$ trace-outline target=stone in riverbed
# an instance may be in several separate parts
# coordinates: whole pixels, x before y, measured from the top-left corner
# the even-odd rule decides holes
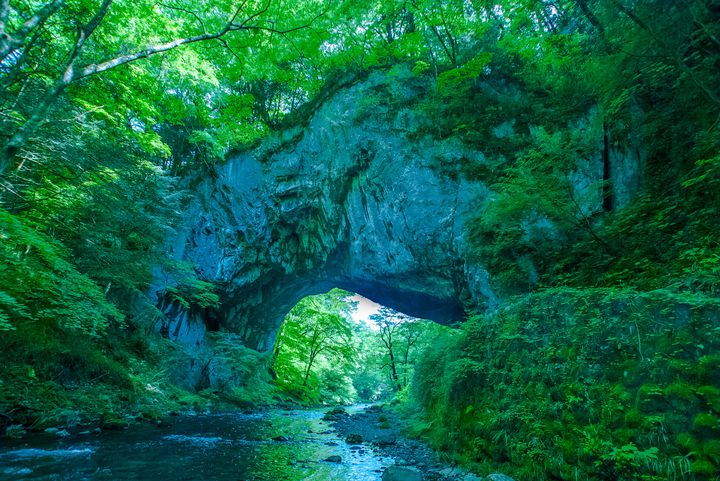
[[[497,473],[493,473],[484,478],[484,481],[515,481],[510,477],[506,475]]]
[[[128,428],[129,424],[127,420],[115,415],[111,415],[107,416],[104,416],[101,422],[102,429],[107,430],[119,430]]]
[[[353,445],[362,444],[363,440],[362,436],[358,434],[351,434],[346,437],[346,443],[349,444]]]
[[[286,442],[290,440],[287,437],[283,436],[276,436],[272,438],[273,441],[280,442]]]
[[[390,466],[383,472],[382,477],[382,481],[422,481],[422,476],[420,472],[416,469],[409,467]]]
[[[326,462],[338,463],[342,462],[342,458],[338,455],[332,455],[322,460]]]
[[[374,438],[373,443],[381,447],[386,446],[394,445],[396,443],[397,439],[395,435],[391,433],[381,434]]]
[[[466,474],[462,479],[462,481],[483,481],[483,478],[480,477],[473,474]]]

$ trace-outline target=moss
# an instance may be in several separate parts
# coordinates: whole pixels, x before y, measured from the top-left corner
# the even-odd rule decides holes
[[[630,428],[636,428],[642,425],[643,421],[643,414],[637,409],[632,409],[626,413],[624,418],[625,420],[625,425]]]
[[[714,440],[709,440],[704,442],[702,446],[702,453],[709,458],[714,460],[717,463],[720,459],[720,440],[716,439],[712,439]]]
[[[703,428],[716,429],[720,429],[720,418],[712,413],[699,413],[694,419],[693,424],[694,428],[699,429]]]
[[[702,356],[698,361],[697,368],[697,372],[701,379],[709,384],[720,384],[720,354],[712,354],[710,355]]]
[[[668,366],[674,375],[684,375],[695,372],[695,364],[685,359],[674,358],[669,361]]]
[[[676,381],[671,384],[665,388],[665,395],[678,397],[684,399],[690,399],[694,398],[695,392],[692,386],[685,382]]]
[[[676,440],[677,445],[683,448],[689,452],[697,450],[698,445],[697,441],[691,433],[684,432],[677,435]]]
[[[720,412],[720,389],[714,386],[706,385],[707,386],[702,386],[697,389],[697,393],[714,412]]]
[[[698,475],[704,475],[711,476],[717,474],[717,468],[715,464],[705,458],[700,458],[695,460],[691,464],[690,469],[691,473]]]
[[[428,410],[428,433],[439,433],[442,425],[449,450],[468,450],[463,437],[484,439],[473,452],[476,458],[486,453],[490,469],[525,473],[527,479],[620,479],[628,481],[667,479],[667,466],[683,464],[684,473],[693,455],[714,464],[716,447],[704,441],[718,438],[718,414],[705,405],[718,393],[712,383],[702,382],[697,375],[697,362],[692,361],[700,339],[708,351],[717,348],[706,326],[670,325],[679,345],[663,330],[660,320],[649,324],[660,301],[646,309],[616,290],[593,296],[588,293],[579,306],[562,293],[542,294],[521,300],[494,315],[474,320],[464,326],[456,348],[418,368],[426,376],[416,382],[425,383],[419,391]],[[485,385],[466,383],[459,387],[457,376],[437,380],[437,373],[457,364],[458,359],[472,360],[474,369],[483,373]],[[628,325],[627,315],[620,315],[619,299],[641,315],[637,322],[642,335],[643,360],[637,354],[637,337],[624,335],[622,327]],[[474,416],[483,416],[483,422],[466,422],[452,410],[449,399],[456,405],[474,405]],[[655,341],[662,337],[664,352],[656,349]],[[555,454],[568,462],[565,467],[554,459]],[[567,356],[568,346],[572,346],[574,356]],[[696,481],[709,481],[698,473]],[[531,477],[530,468],[538,468]],[[529,445],[534,438],[539,445]]]
[[[668,402],[667,402],[663,388],[654,384],[643,384],[638,390],[638,404],[641,411],[647,413],[651,413],[663,410],[667,407]]]

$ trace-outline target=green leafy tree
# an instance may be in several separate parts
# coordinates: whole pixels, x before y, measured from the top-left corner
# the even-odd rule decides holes
[[[7,101],[11,101],[15,92],[19,94],[32,81],[38,92],[33,102],[24,105],[26,110],[9,122],[3,124],[9,134],[3,144],[0,159],[0,176],[14,163],[18,153],[38,130],[63,93],[71,86],[87,79],[186,45],[213,41],[218,43],[235,56],[233,48],[224,38],[235,33],[257,32],[269,36],[282,36],[306,27],[313,19],[306,19],[284,29],[271,19],[280,13],[273,1],[215,2],[211,5],[192,3],[158,4],[147,2],[132,5],[114,4],[112,0],[105,0],[99,5],[89,1],[72,4],[59,0],[38,7],[27,2],[13,4],[6,0],[0,6],[0,32],[4,41],[0,45],[0,60],[5,68],[6,85],[0,93]],[[38,65],[32,67],[27,63],[31,58],[43,64],[44,75],[40,79],[34,72]],[[157,32],[166,31],[166,25],[173,25],[169,39],[157,38]],[[50,56],[41,50],[51,39],[53,43]],[[15,101],[2,107],[15,109]]]
[[[297,389],[304,393],[318,394],[317,379],[323,377],[316,374],[326,370],[342,371],[344,366],[353,361],[354,351],[352,341],[352,331],[345,313],[351,308],[344,299],[349,295],[343,291],[335,290],[326,295],[310,296],[300,301],[287,316],[276,341],[273,357],[273,368],[277,376],[279,384],[290,391]]]

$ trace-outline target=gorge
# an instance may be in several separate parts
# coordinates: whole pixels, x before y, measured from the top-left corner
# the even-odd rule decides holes
[[[186,479],[271,479],[387,478],[543,481],[718,481],[720,470],[720,187],[720,9],[714,1],[562,0],[339,0],[134,0],[0,0],[0,437],[0,474],[16,479],[126,479],[134,465],[153,480],[176,457]],[[378,304],[364,319],[356,311],[359,295]]]

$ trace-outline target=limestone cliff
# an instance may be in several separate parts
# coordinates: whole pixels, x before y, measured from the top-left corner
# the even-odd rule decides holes
[[[209,315],[221,325],[242,334],[250,347],[270,349],[283,316],[300,298],[338,286],[408,314],[445,323],[461,320],[465,306],[493,309],[500,301],[485,270],[467,257],[466,224],[492,194],[481,181],[469,181],[458,171],[461,161],[484,162],[483,153],[469,148],[458,138],[438,139],[428,134],[434,121],[413,108],[428,90],[427,80],[418,79],[407,69],[398,67],[389,72],[376,72],[363,81],[341,90],[319,106],[306,125],[276,134],[256,149],[235,156],[195,188],[196,198],[187,213],[187,227],[175,243],[176,254],[195,262],[203,277],[220,285],[222,307]],[[579,189],[591,184],[603,173],[600,162],[587,161],[587,172],[575,172]],[[500,126],[511,123],[500,118],[497,136],[507,135]],[[192,322],[185,315],[174,322]]]

